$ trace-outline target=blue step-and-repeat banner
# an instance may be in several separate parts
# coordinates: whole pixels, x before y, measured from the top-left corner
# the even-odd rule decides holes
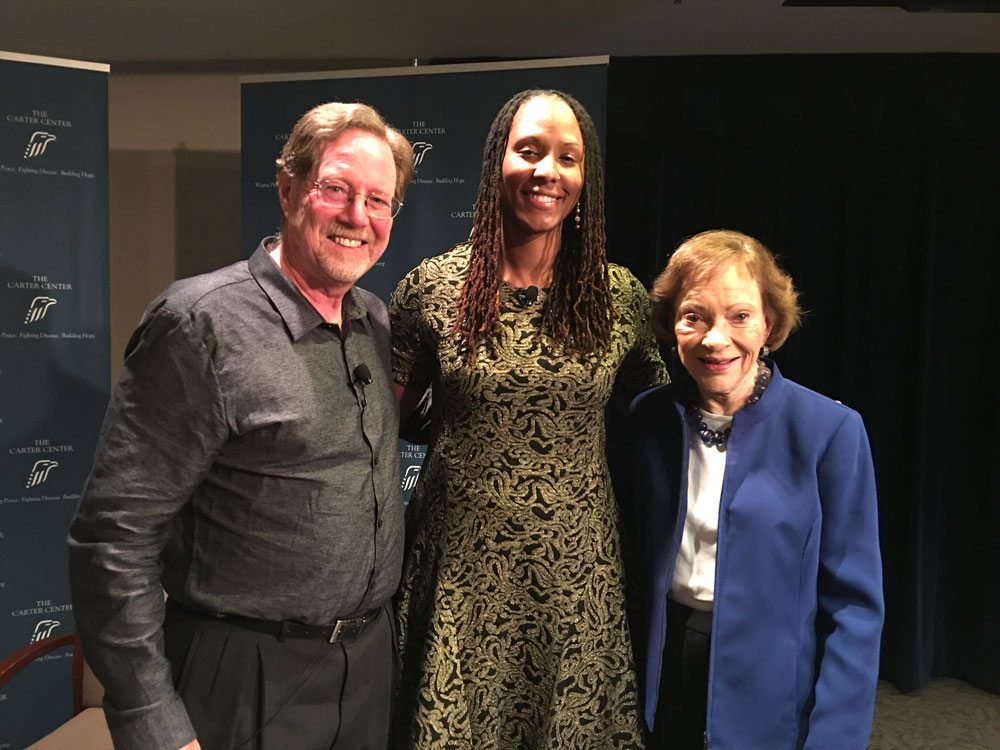
[[[442,253],[469,236],[485,140],[493,119],[505,101],[519,91],[532,88],[563,90],[578,99],[591,115],[604,145],[608,57],[594,57],[495,64],[450,65],[271,77],[255,76],[242,79],[241,131],[242,135],[242,257],[249,257],[263,238],[277,233],[282,217],[277,194],[275,162],[294,124],[308,109],[328,101],[362,101],[375,107],[389,123],[401,131],[414,145],[416,169],[401,213],[394,222],[389,248],[379,262],[358,283],[388,301],[399,280],[424,258]],[[401,442],[401,482],[408,501],[424,458],[424,447]]]
[[[90,467],[109,392],[108,149],[108,66],[52,60],[0,52],[0,379],[0,657],[37,640],[74,631],[67,575],[66,532]],[[0,750],[21,749],[69,718],[71,709],[69,649],[39,659],[0,691]]]

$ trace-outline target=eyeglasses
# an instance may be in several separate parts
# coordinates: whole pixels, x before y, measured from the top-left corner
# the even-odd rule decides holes
[[[361,196],[368,214],[371,218],[380,219],[387,219],[394,218],[399,212],[403,204],[394,198],[388,198],[382,195],[374,194],[366,194],[354,191],[341,183],[310,180],[319,197],[324,204],[334,208],[341,209],[352,203],[357,196]]]

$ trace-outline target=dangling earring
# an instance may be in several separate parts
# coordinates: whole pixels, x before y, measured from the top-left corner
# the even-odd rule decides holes
[[[770,354],[770,350],[768,346],[764,345],[761,349],[759,356],[759,358],[765,357],[769,355]]]
[[[575,213],[575,217],[574,221],[576,230],[579,231],[581,228],[582,219],[581,218],[581,209],[579,201],[576,205]]]

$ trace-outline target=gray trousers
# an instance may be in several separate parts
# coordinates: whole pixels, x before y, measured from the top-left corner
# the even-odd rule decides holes
[[[354,640],[329,643],[321,639],[287,639],[280,643],[274,636],[253,631],[219,620],[205,619],[168,606],[164,627],[166,655],[171,664],[174,684],[187,709],[203,750],[385,750],[398,666],[391,609],[388,603]]]

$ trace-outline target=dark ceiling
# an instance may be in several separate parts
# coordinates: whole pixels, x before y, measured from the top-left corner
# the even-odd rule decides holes
[[[475,0],[304,0],[281,3],[263,0],[0,0],[0,50],[110,63],[114,71],[227,69],[249,72],[284,69],[407,64],[412,61],[609,55],[636,55],[881,52],[1000,52],[1000,15],[983,13],[912,13],[897,7],[786,7],[781,0],[551,0],[508,0],[504,4]]]

